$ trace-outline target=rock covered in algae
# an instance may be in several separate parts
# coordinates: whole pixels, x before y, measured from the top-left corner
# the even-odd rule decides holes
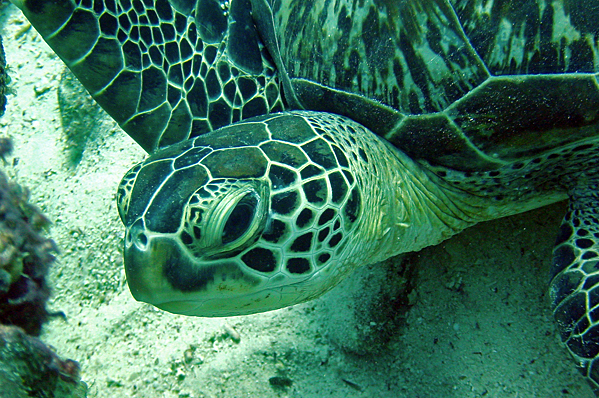
[[[45,307],[50,295],[50,289],[46,278],[57,249],[53,241],[44,236],[44,230],[49,224],[49,220],[33,205],[29,203],[29,191],[10,179],[0,170],[0,398],[85,398],[87,393],[87,385],[80,380],[80,368],[78,363],[69,359],[63,360],[48,346],[36,337],[41,333],[42,325],[47,321],[49,314]],[[8,80],[2,42],[0,36],[0,117],[4,112]],[[6,163],[5,157],[12,151],[12,142],[6,138],[0,138],[0,159]]]
[[[43,236],[43,229],[50,223],[39,210],[28,202],[29,196],[28,191],[9,179],[0,171],[0,324],[16,325],[33,335],[39,335],[43,324],[47,319],[46,303],[50,295],[50,291],[46,278],[56,247],[53,241]],[[0,116],[4,114],[7,86],[10,80],[6,73],[6,61],[0,36]],[[9,138],[0,138],[0,157],[4,162],[6,157],[12,150],[12,144]]]
[[[34,205],[30,204],[28,191],[9,179],[0,170],[0,397],[15,398],[35,397],[44,398],[77,398],[86,397],[87,387],[79,378],[80,367],[78,363],[69,359],[63,360],[49,347],[35,336],[40,334],[43,323],[47,321],[49,315],[46,306],[50,291],[46,278],[57,249],[53,241],[43,236],[44,229],[50,223]],[[0,158],[7,154],[2,150],[10,150],[11,146],[10,142],[0,138]]]
[[[36,207],[28,202],[29,196],[28,190],[23,188],[15,182],[9,181],[5,174],[0,171],[0,323],[18,326],[24,329],[28,334],[39,335],[43,324],[48,318],[46,303],[50,295],[50,289],[46,278],[51,264],[54,260],[54,254],[57,250],[53,241],[43,236],[43,230],[50,223]],[[0,149],[3,146],[0,138]]]
[[[80,369],[78,363],[69,359],[63,360],[50,348],[37,338],[26,334],[20,327],[0,325],[0,396],[8,398],[26,398],[30,397],[47,398],[81,398],[86,397],[87,387],[80,379]]]

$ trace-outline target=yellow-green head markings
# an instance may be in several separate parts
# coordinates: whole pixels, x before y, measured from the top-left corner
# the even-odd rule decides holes
[[[351,142],[340,142],[325,130],[327,119],[287,114],[255,119],[158,151],[125,175],[118,190],[119,211],[127,230],[125,240],[125,263],[131,289],[135,297],[175,312],[220,315],[255,312],[284,306],[319,295],[329,288],[320,275],[330,272],[350,239],[363,205],[360,189],[351,162],[340,147]],[[306,288],[293,285],[311,280]],[[299,290],[299,294],[288,294],[292,290]],[[358,157],[352,161],[364,161]]]

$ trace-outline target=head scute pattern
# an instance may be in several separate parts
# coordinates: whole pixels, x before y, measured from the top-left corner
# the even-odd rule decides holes
[[[291,115],[273,116],[243,123],[221,131],[217,137],[203,136],[157,153],[125,175],[119,191],[118,203],[126,203],[128,197],[135,195],[137,207],[147,191],[145,208],[130,208],[121,204],[121,215],[127,224],[140,223],[148,233],[175,234],[179,243],[198,261],[219,262],[225,257],[252,272],[264,275],[283,273],[291,277],[308,275],[326,266],[335,253],[342,251],[360,211],[360,195],[347,158],[341,148],[349,142],[337,142],[326,133],[330,121],[315,114],[310,119]],[[184,188],[177,186],[182,176],[195,184],[181,184]],[[244,134],[250,130],[256,133],[246,140]],[[143,183],[136,185],[135,180],[151,183],[152,189]]]

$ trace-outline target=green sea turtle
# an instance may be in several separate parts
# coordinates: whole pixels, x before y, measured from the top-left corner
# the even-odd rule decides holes
[[[118,189],[118,208],[125,227],[125,266],[133,297],[174,313],[201,316],[220,316],[261,312],[309,300],[329,290],[356,267],[437,243],[478,222],[514,214],[569,198],[569,208],[560,229],[554,252],[550,296],[562,338],[595,390],[599,392],[599,230],[598,226],[599,54],[599,0],[540,0],[319,0],[13,0],[99,103],[151,156],[127,172]]]

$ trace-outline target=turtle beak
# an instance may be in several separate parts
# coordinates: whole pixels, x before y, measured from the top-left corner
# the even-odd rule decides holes
[[[155,238],[145,242],[139,238],[128,239],[126,236],[125,242],[132,242],[128,247],[126,243],[124,261],[128,285],[133,296],[136,300],[146,302],[158,306],[162,303],[172,300],[173,294],[173,287],[165,276],[166,271],[180,266],[187,268],[191,266],[179,247],[171,239]],[[206,274],[203,285],[207,285],[211,278]],[[136,236],[136,232],[133,228],[125,233]]]
[[[225,259],[213,262],[202,262],[190,256],[179,241],[172,236],[159,234],[153,235],[135,224],[126,230],[124,257],[127,280],[131,293],[136,300],[145,302],[172,313],[196,316],[226,316],[247,314],[263,311],[254,304],[258,301],[266,302],[275,308],[280,308],[278,295],[260,289],[268,280],[243,272],[236,263]]]

